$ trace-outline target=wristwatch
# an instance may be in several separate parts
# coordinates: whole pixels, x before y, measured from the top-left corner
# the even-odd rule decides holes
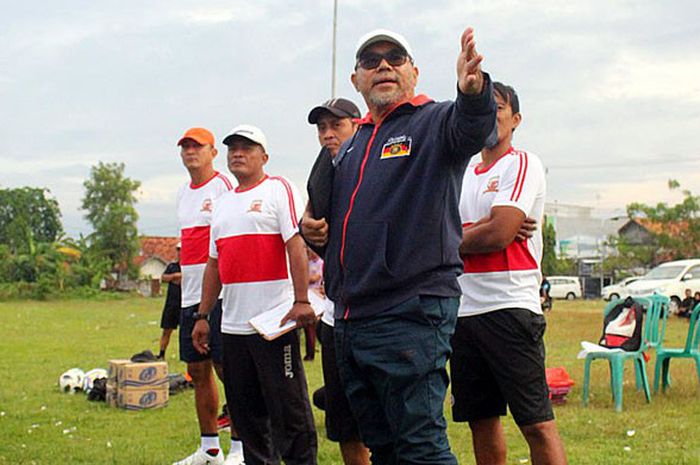
[[[193,313],[192,317],[194,321],[205,320],[208,322],[209,320],[209,314],[203,314],[198,312],[194,312],[196,313]]]

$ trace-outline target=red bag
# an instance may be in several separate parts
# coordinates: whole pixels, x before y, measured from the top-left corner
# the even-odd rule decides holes
[[[566,396],[569,392],[571,388],[575,383],[563,367],[554,367],[552,368],[546,368],[545,372],[546,374],[546,379],[549,389],[549,397],[554,404],[562,404],[566,402]]]
[[[632,299],[628,299],[616,306],[604,317],[603,332],[599,345],[610,348],[619,348],[628,351],[635,351],[639,349],[641,342],[641,334],[643,315],[643,308]]]

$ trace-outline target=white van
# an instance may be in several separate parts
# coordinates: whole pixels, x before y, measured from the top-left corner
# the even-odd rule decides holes
[[[547,279],[551,285],[550,292],[550,296],[553,298],[572,300],[582,297],[582,290],[580,281],[578,277],[566,276],[549,276]]]
[[[656,267],[644,276],[635,282],[628,285],[627,289],[632,296],[637,296],[655,293],[666,295],[671,299],[670,311],[676,314],[681,301],[684,296],[685,289],[691,289],[692,293],[700,290],[700,259],[689,259],[664,263]]]

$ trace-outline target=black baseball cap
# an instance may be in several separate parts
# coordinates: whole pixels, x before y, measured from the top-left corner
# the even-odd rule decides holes
[[[325,102],[320,105],[313,108],[308,115],[308,122],[311,124],[316,124],[321,114],[325,111],[329,112],[335,116],[341,118],[353,118],[357,119],[361,117],[359,108],[350,100],[342,98],[335,98]]]

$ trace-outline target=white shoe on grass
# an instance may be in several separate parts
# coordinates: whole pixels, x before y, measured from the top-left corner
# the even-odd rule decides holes
[[[230,453],[226,458],[225,462],[224,460],[224,465],[245,465],[243,453]]]
[[[172,463],[175,465],[225,465],[224,456],[220,448],[216,457],[209,454],[200,448],[198,448],[195,453],[180,461]]]

